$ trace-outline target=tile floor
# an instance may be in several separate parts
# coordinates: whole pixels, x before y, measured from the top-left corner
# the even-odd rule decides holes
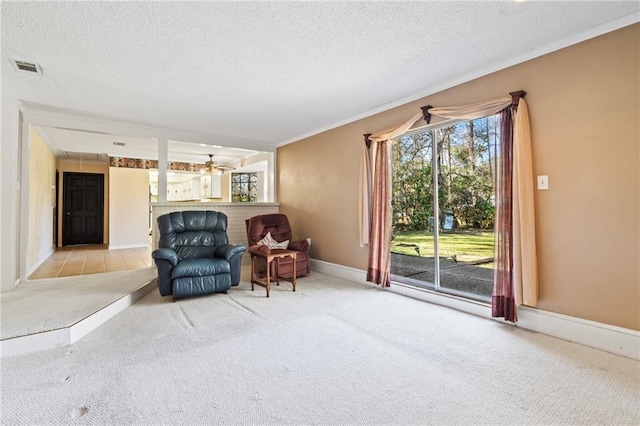
[[[46,260],[29,276],[29,280],[82,275],[97,274],[111,272],[149,268],[153,266],[150,247],[109,250],[106,245],[86,245],[84,246],[61,247]]]

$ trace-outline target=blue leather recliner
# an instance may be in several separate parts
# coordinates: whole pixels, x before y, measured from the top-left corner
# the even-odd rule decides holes
[[[180,211],[158,216],[157,221],[160,235],[158,248],[151,253],[158,270],[158,285],[161,296],[172,295],[174,299],[212,293],[225,292],[231,287],[239,285],[242,254],[246,251],[246,246],[229,244],[227,233],[227,217],[223,212],[207,211]]]

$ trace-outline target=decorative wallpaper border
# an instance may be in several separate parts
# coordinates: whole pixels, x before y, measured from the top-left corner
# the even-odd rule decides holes
[[[154,160],[119,157],[109,157],[109,163],[110,167],[118,167],[140,169],[158,169],[158,161]],[[204,166],[203,164],[199,164],[179,162],[168,162],[168,170],[180,171],[199,172]]]

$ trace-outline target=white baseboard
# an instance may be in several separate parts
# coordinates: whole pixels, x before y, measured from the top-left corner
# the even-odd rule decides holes
[[[515,326],[555,337],[630,358],[640,360],[640,332],[633,330],[541,310],[529,307],[521,306],[518,310],[518,321]],[[455,296],[448,295],[425,289],[421,289],[398,283],[392,283],[391,287],[385,288],[380,287],[366,281],[366,272],[362,270],[313,259],[311,262],[312,270],[339,278],[365,285],[382,289],[431,303],[449,307],[460,311],[490,319],[505,322],[501,319],[492,318],[490,305],[484,303],[472,301]]]
[[[624,356],[633,359],[640,360],[640,332],[633,330],[570,316],[555,313],[521,305],[518,309],[518,321],[516,325],[520,327],[591,347]]]
[[[25,279],[35,272],[51,255],[55,253],[55,248],[51,247],[47,254],[45,254],[39,262],[35,265],[33,265],[27,269]]]
[[[109,245],[108,248],[110,250],[122,249],[137,248],[147,248],[150,246],[147,242],[146,244],[140,244],[120,245]]]

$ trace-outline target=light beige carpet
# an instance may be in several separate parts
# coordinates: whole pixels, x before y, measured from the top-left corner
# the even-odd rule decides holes
[[[21,284],[16,290],[0,294],[0,340],[68,327],[134,291],[157,277],[157,272],[155,268],[137,270],[59,278],[37,280]]]
[[[154,291],[127,310],[72,346],[2,360],[2,424],[196,424],[340,424],[345,425],[398,424],[564,424],[640,424],[640,362],[397,295],[315,273],[299,281],[297,293],[284,286],[273,288],[271,298],[265,298],[262,287],[251,293],[246,280],[228,293],[171,302]]]

